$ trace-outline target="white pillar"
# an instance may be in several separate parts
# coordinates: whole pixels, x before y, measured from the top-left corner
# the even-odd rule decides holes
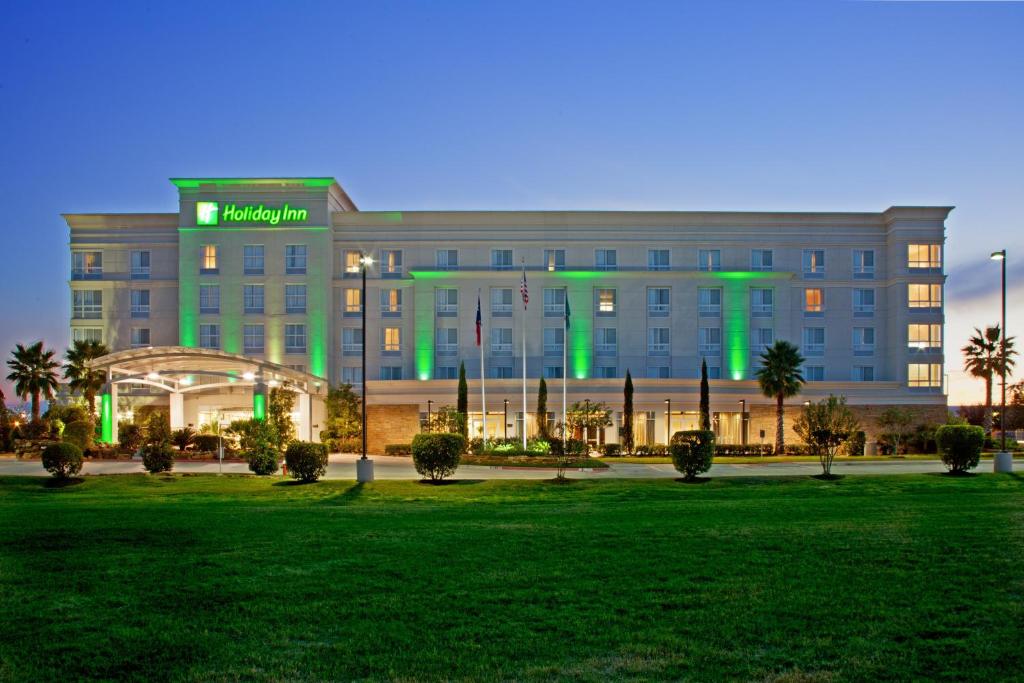
[[[170,429],[173,431],[185,428],[184,411],[184,395],[180,392],[172,392],[169,394],[170,404],[169,412],[170,416]]]
[[[110,386],[111,406],[111,439],[114,445],[119,443],[119,428],[118,424],[119,420],[118,411],[118,385],[112,382]]]
[[[312,441],[311,424],[311,396],[307,393],[299,393],[297,397],[299,417],[298,426],[298,436],[299,440],[308,441]]]

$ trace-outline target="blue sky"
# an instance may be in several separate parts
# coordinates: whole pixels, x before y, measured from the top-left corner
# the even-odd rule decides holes
[[[680,209],[880,210],[892,204],[957,205],[948,223],[947,360],[953,403],[980,401],[981,384],[962,378],[958,351],[971,327],[997,321],[998,269],[986,255],[1005,246],[1011,255],[1010,334],[1024,326],[1018,286],[1024,273],[1024,226],[1019,209],[1024,179],[1024,3],[1012,2],[761,2],[557,2],[189,3],[20,3],[7,6],[0,27],[0,244],[3,250],[0,349],[40,338],[61,349],[68,343],[67,234],[61,212],[174,211],[172,176],[334,175],[363,209]]]

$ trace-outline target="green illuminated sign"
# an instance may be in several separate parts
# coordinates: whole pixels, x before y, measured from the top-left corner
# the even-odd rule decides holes
[[[229,223],[260,223],[272,225],[277,225],[281,223],[296,223],[308,221],[308,209],[291,207],[286,203],[280,207],[272,207],[261,204],[255,205],[239,205],[232,203],[225,203],[222,209],[218,201],[197,201],[196,206],[196,224],[200,226],[218,226],[220,222]]]

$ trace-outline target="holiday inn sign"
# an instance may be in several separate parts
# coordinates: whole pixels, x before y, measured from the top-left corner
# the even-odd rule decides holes
[[[262,223],[272,225],[277,225],[281,223],[291,223],[304,222],[308,220],[308,209],[291,207],[287,203],[280,207],[270,207],[262,204],[254,205],[239,205],[232,203],[225,203],[222,208],[219,201],[197,201],[196,206],[196,224],[200,226],[216,226],[222,223]]]

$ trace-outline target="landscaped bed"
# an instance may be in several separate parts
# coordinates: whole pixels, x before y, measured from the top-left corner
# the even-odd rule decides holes
[[[291,484],[281,478],[125,475],[60,486],[45,478],[0,477],[0,669],[7,680],[102,678],[221,680],[453,679],[466,680],[634,679],[755,680],[1003,680],[1024,669],[1020,635],[1024,627],[1024,484],[1018,476],[850,476],[828,483],[809,478],[715,479],[691,485],[673,481],[464,481],[438,486],[409,482]]]
[[[558,458],[538,455],[534,456],[468,455],[460,457],[460,465],[473,465],[536,468],[549,468],[554,469],[559,466]],[[609,466],[597,458],[584,457],[571,460],[564,466],[569,469],[603,469]]]

